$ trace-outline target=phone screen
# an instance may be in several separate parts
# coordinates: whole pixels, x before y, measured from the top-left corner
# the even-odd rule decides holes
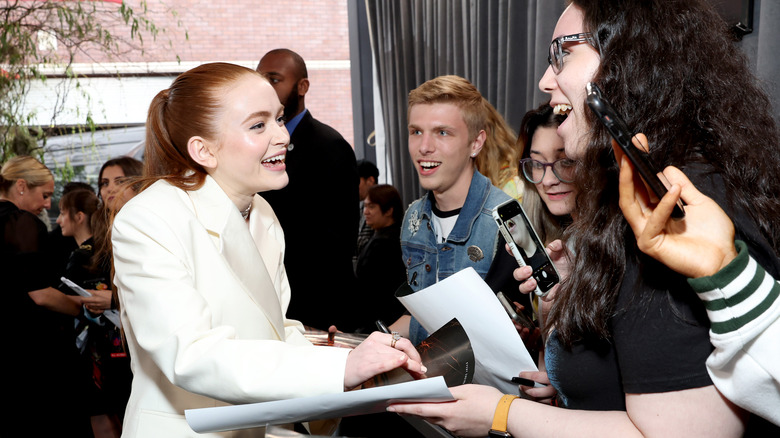
[[[559,282],[559,276],[543,245],[527,217],[519,202],[512,200],[499,205],[494,211],[493,215],[503,236],[509,245],[520,266],[531,266],[533,271],[532,276],[537,282],[537,295],[544,296],[553,286]]]

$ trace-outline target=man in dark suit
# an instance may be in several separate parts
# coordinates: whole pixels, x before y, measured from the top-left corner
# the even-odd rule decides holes
[[[305,108],[304,99],[309,87],[308,75],[304,60],[296,53],[287,49],[276,49],[264,54],[256,70],[268,78],[283,104],[287,128],[291,136],[289,149],[286,156],[286,168],[290,182],[285,188],[260,194],[270,203],[280,222],[284,232],[286,245],[285,265],[291,288],[292,296],[287,317],[299,320],[305,325],[326,330],[332,323],[341,330],[348,331],[354,328],[352,309],[355,285],[352,262],[357,236],[359,218],[354,207],[358,202],[358,179],[355,156],[352,148],[337,131],[313,118],[310,112]]]

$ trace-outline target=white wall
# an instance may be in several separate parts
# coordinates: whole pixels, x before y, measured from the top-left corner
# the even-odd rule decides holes
[[[64,86],[68,81],[64,79],[48,79],[44,82],[37,82],[33,84],[25,102],[25,108],[36,113],[33,124],[47,126],[53,123],[57,125],[85,124],[87,113],[91,111],[94,122],[99,125],[109,124],[114,125],[145,123],[146,117],[150,102],[159,91],[169,86],[174,77],[144,76],[146,77],[104,77],[79,79],[79,89],[70,89],[67,93],[64,108],[57,116],[56,120],[52,121],[56,96],[65,95]]]

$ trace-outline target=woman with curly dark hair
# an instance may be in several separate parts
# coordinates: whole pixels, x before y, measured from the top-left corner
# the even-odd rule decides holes
[[[579,187],[576,218],[563,237],[576,255],[565,269],[569,274],[554,297],[548,327],[550,331],[545,357],[549,376],[566,410],[505,396],[493,388],[469,386],[451,390],[459,402],[446,405],[412,405],[394,410],[423,415],[463,436],[485,435],[489,429],[519,436],[644,436],[750,436],[761,423],[724,398],[713,385],[705,364],[712,349],[709,340],[709,322],[704,308],[684,278],[642,254],[618,206],[618,170],[609,135],[585,106],[585,85],[594,81],[636,132],[647,133],[650,158],[661,168],[667,165],[679,166],[702,192],[714,199],[734,221],[737,239],[747,242],[749,252],[772,276],[780,273],[777,255],[780,231],[770,225],[780,217],[780,205],[775,192],[780,185],[780,159],[777,128],[769,112],[770,104],[729,35],[725,24],[705,0],[573,0],[557,22],[550,48],[550,66],[540,82],[540,88],[551,95],[551,107],[567,117],[556,132],[563,138],[567,157],[578,160],[575,182]],[[551,255],[558,262],[568,259],[563,253]]]

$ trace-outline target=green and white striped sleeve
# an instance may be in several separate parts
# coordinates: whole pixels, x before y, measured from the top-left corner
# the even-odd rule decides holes
[[[750,257],[745,243],[741,241],[736,241],[738,256],[728,265],[713,276],[694,279],[688,279],[689,283],[704,303],[711,321],[711,330],[713,335],[722,335],[743,330],[749,329],[764,317],[777,301],[780,294],[780,285],[759,265]]]
[[[687,280],[704,304],[711,322],[710,339],[715,348],[707,360],[707,369],[715,385],[724,396],[736,404],[773,422],[780,426],[780,333],[780,284],[765,271],[749,254],[745,242],[735,241],[739,255],[728,265],[713,276]]]

